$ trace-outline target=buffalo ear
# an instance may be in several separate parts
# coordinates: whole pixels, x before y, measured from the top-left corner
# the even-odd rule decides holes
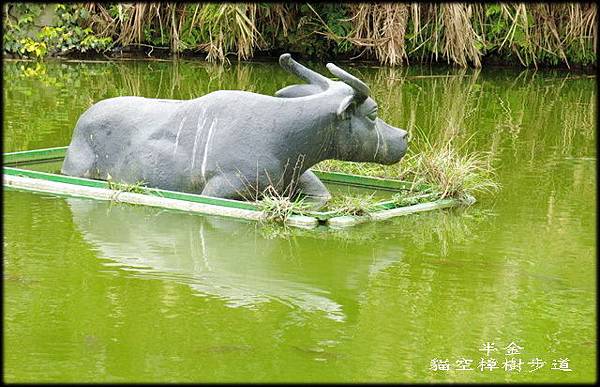
[[[346,111],[352,103],[354,97],[355,96],[351,95],[350,96],[346,96],[341,102],[337,109],[336,113],[339,118],[343,118],[345,114]]]
[[[311,84],[301,84],[297,85],[291,85],[278,90],[275,94],[276,97],[287,98],[291,98],[302,97],[319,93],[323,91],[321,87]]]

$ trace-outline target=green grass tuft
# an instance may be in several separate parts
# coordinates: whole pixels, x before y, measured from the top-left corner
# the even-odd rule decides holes
[[[484,154],[480,152],[472,152],[468,154],[462,154],[449,143],[437,146],[431,144],[421,152],[413,155],[402,164],[401,177],[406,180],[429,184],[435,191],[439,192],[439,198],[455,198],[467,203],[472,201],[472,197],[479,193],[497,191],[500,187],[495,178],[494,171]]]
[[[374,199],[374,194],[369,195],[365,195],[351,196],[347,195],[341,196],[334,196],[327,205],[328,209],[332,211],[336,211],[343,215],[360,216],[367,216],[378,209],[378,201]]]
[[[303,199],[295,200],[291,199],[290,197],[279,194],[274,188],[270,186],[265,191],[261,200],[257,202],[258,209],[266,214],[262,221],[277,223],[285,223],[289,217],[296,214],[301,215],[310,209],[310,205],[304,202]]]
[[[144,181],[138,181],[132,184],[124,183],[113,182],[112,180],[107,180],[108,186],[109,189],[118,191],[123,192],[137,193],[141,194],[146,193],[147,188]]]
[[[403,192],[405,191],[394,194],[392,197],[392,200],[396,206],[400,207],[404,207],[432,201],[439,199],[439,192],[422,193],[415,195],[413,194],[411,195],[412,192]]]

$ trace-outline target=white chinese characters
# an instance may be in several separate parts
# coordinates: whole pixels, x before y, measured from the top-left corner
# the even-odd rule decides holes
[[[478,350],[485,353],[486,357],[481,357],[477,363],[472,359],[463,356],[458,358],[453,362],[447,358],[435,358],[431,359],[429,370],[436,372],[459,371],[469,371],[490,372],[501,369],[508,373],[535,372],[546,367],[548,363],[539,357],[533,357],[529,361],[525,361],[520,357],[523,353],[524,348],[514,341],[511,341],[507,346],[503,347],[505,357],[503,361],[493,357],[501,353],[497,347],[495,342],[484,342]],[[570,367],[568,358],[552,359],[550,370],[554,371],[569,372],[573,371]]]

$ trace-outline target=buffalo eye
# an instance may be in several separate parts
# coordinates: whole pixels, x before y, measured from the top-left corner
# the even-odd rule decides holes
[[[373,111],[366,115],[366,116],[369,120],[374,121],[376,120],[377,116],[377,111]]]

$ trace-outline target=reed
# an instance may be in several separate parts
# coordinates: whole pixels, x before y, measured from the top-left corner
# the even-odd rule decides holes
[[[405,49],[405,39],[407,23],[410,9],[414,10],[419,8],[416,4],[410,5],[399,3],[381,3],[379,4],[351,4],[350,8],[353,15],[349,20],[353,22],[354,28],[347,38],[354,45],[360,47],[365,47],[365,51],[374,53],[375,57],[382,63],[392,65],[396,65],[408,59]]]
[[[381,63],[393,65],[415,59],[423,61],[437,61],[442,60],[464,67],[468,65],[480,67],[484,56],[495,56],[509,60],[514,57],[526,66],[536,66],[540,63],[570,65],[570,62],[589,64],[594,62],[597,54],[597,8],[595,3],[549,3],[545,4],[527,3],[466,4],[458,3],[443,3],[437,4],[415,3],[410,4],[396,3],[392,4],[355,4],[350,6],[354,28],[347,38],[356,46],[365,47],[367,52],[372,52]]]
[[[258,4],[224,3],[187,4],[177,3],[147,3],[119,4],[108,6],[102,3],[87,3],[82,5],[94,16],[89,24],[99,35],[116,37],[115,42],[121,46],[150,44],[160,48],[168,44],[169,49],[175,54],[185,50],[198,50],[206,52],[208,60],[222,62],[227,60],[227,55],[232,53],[237,55],[238,59],[246,59],[252,57],[255,47],[261,47],[261,36],[256,27]]]
[[[207,52],[207,59],[211,61],[215,60],[220,62],[227,61],[227,55],[231,53],[236,53],[238,60],[251,58],[255,47],[259,48],[262,38],[256,26],[257,4],[234,4],[224,3],[222,4],[206,4],[201,8],[199,22],[199,26],[202,32],[202,36],[207,43],[200,44],[200,48]]]
[[[415,61],[428,62],[445,62],[463,67],[469,66],[478,67],[487,59],[508,63],[519,61],[523,66],[554,65],[595,65],[597,54],[597,7],[595,3],[376,3],[321,4],[281,3],[112,3],[91,2],[74,5],[74,9],[85,9],[90,16],[77,21],[84,27],[90,27],[98,37],[111,38],[116,48],[130,45],[147,46],[152,50],[163,48],[173,53],[201,51],[205,53],[208,61],[227,62],[228,55],[234,55],[240,60],[252,58],[257,51],[279,52],[288,50],[309,56],[324,57],[335,55],[373,59],[385,65],[400,65]],[[25,24],[14,13],[21,8],[10,4],[5,6],[4,19],[6,30],[5,45],[17,53],[19,44],[10,44],[6,39],[18,39]]]

